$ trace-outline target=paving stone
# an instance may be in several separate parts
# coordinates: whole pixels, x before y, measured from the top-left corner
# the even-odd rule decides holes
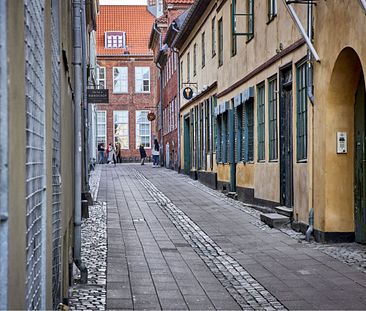
[[[108,282],[122,278],[123,282],[129,281],[145,295],[144,286],[156,289],[157,296],[148,302],[143,300],[131,305],[136,309],[188,309],[181,295],[183,290],[186,296],[205,297],[194,305],[192,309],[212,308],[224,310],[242,308],[246,310],[255,309],[269,310],[282,309],[317,309],[351,308],[360,309],[366,305],[365,290],[365,277],[353,269],[366,270],[366,248],[357,244],[325,245],[304,241],[302,235],[286,228],[279,230],[270,228],[259,221],[260,213],[247,206],[184,176],[168,170],[154,170],[136,165],[120,165],[114,170],[103,166],[99,197],[107,202],[108,225],[111,236],[108,245],[111,267],[108,271]],[[79,301],[83,303],[96,294],[92,291],[84,293],[79,289]],[[136,264],[132,259],[119,266],[118,257],[123,261],[126,255],[141,257]],[[170,276],[167,284],[153,277],[165,273]],[[95,275],[91,280],[105,286],[106,276],[99,280]],[[99,245],[86,240],[87,246],[99,251]],[[94,273],[105,273],[105,267],[97,266]],[[177,299],[164,298],[170,289]],[[190,283],[197,292],[193,293],[185,289]],[[120,274],[122,267],[129,272],[125,275]],[[96,265],[102,265],[103,259],[96,260]],[[94,303],[84,304],[92,310]],[[202,264],[195,267],[192,259]],[[159,258],[159,261],[150,261],[150,257]],[[118,274],[110,273],[115,267]],[[304,291],[299,283],[307,287]],[[174,304],[175,299],[181,302]],[[354,306],[349,301],[355,301]]]

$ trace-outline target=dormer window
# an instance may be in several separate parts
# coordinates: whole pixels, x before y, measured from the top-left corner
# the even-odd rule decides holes
[[[105,48],[110,48],[114,49],[119,48],[125,48],[126,46],[126,36],[125,32],[108,31],[110,32],[105,32]]]

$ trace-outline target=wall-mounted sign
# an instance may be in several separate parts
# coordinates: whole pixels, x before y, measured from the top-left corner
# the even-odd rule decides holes
[[[183,97],[187,100],[188,100],[192,99],[193,95],[193,91],[191,87],[185,87],[183,90]]]
[[[108,89],[88,89],[87,92],[87,99],[88,103],[109,103],[109,94]]]
[[[156,116],[154,112],[149,112],[147,116],[147,117],[150,122],[155,120],[156,118]]]
[[[345,132],[337,132],[337,154],[346,154],[347,152],[347,133]]]

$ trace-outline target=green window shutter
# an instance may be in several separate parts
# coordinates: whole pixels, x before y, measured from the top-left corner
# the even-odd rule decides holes
[[[265,117],[264,88],[264,84],[259,86],[258,85],[257,104],[257,120],[258,124],[257,125],[258,147],[258,161],[261,161],[265,159]]]
[[[216,141],[216,159],[217,163],[221,162],[222,161],[221,154],[221,136],[222,132],[221,125],[221,117],[219,114],[216,119],[216,134],[217,132]]]
[[[308,138],[307,129],[307,122],[308,124],[307,115],[307,106],[306,83],[306,63],[302,62],[297,68],[297,110],[296,117],[297,115],[296,124],[296,133],[297,155],[297,160],[299,161],[307,159],[307,136]]]
[[[222,118],[222,162],[225,163],[227,162],[227,120],[226,113],[223,113]]]
[[[235,131],[236,129],[235,138],[235,156],[236,162],[240,162],[242,158],[242,105],[235,107]]]
[[[253,161],[254,159],[254,103],[253,101],[249,101],[245,106],[247,110],[246,117],[247,127],[246,125],[247,136],[246,134],[247,140],[247,161]]]

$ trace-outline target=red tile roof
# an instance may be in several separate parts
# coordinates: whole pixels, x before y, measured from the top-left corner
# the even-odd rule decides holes
[[[120,55],[124,53],[126,49],[120,48],[106,49],[104,43],[104,35],[106,31],[121,31],[126,33],[126,43],[129,54],[153,54],[148,48],[149,37],[155,17],[148,11],[147,6],[135,5],[101,5],[99,14],[97,17],[97,31],[96,35],[97,51],[97,55]]]
[[[166,3],[169,4],[193,4],[194,2],[194,0],[166,0]]]

